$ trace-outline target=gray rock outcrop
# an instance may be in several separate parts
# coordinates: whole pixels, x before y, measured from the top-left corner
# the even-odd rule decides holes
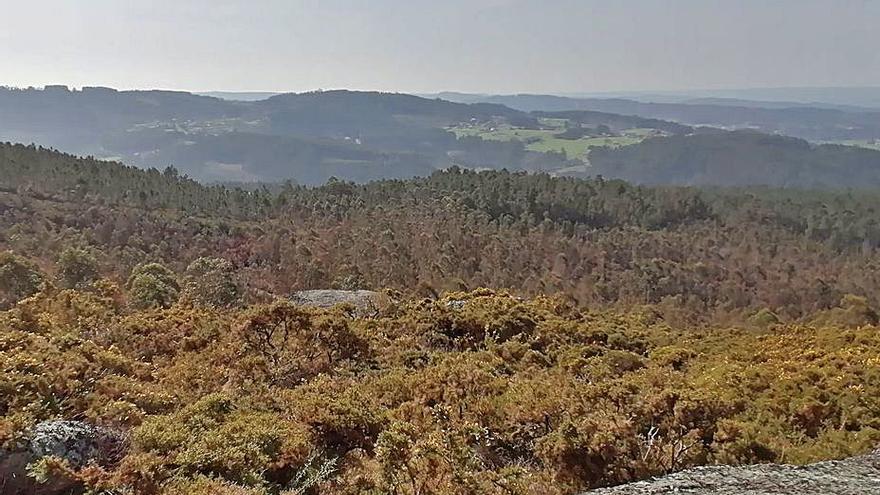
[[[663,494],[702,495],[859,495],[880,494],[880,449],[871,454],[838,461],[827,461],[805,466],[776,465],[772,464],[735,467],[725,466],[699,467],[655,479],[631,483],[615,487],[589,491],[584,495],[658,495]]]

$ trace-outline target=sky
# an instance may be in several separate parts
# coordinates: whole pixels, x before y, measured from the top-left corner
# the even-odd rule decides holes
[[[169,0],[0,0],[4,18],[0,32],[0,85],[17,86],[69,85],[75,87],[98,85],[120,88],[251,91],[298,91],[339,88],[410,92],[552,93],[777,87],[880,86],[880,0]]]

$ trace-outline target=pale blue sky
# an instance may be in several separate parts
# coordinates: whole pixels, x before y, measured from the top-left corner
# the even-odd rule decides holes
[[[343,88],[420,92],[451,90],[475,92],[572,92],[790,86],[880,86],[880,0],[253,0],[0,0],[4,17],[0,31],[0,84],[21,86],[59,83],[77,86],[98,84],[123,88],[166,88],[196,90],[306,90],[320,88]]]

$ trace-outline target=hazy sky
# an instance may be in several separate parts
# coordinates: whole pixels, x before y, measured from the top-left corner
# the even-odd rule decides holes
[[[425,92],[448,90],[476,92],[580,92],[630,90],[800,86],[880,86],[880,0],[138,0],[0,0],[4,19],[0,31],[0,85],[104,85],[122,88],[163,88],[197,90],[299,90],[341,88]]]

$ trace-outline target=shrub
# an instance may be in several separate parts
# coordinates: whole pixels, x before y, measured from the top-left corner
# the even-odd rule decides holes
[[[177,301],[180,288],[177,282],[175,274],[169,268],[157,263],[141,264],[133,270],[126,285],[128,292],[130,305],[137,309],[144,309],[156,307],[163,308],[168,308]]]
[[[248,486],[262,486],[265,482],[265,474],[268,469],[289,472],[288,477],[306,461],[313,448],[309,429],[303,425],[289,421],[275,414],[239,408],[229,397],[221,394],[211,394],[171,415],[152,417],[133,432],[132,439],[133,447],[137,453],[159,456],[167,471],[178,475],[195,476],[211,476]]]
[[[241,290],[235,278],[233,265],[228,261],[221,258],[203,257],[195,260],[187,267],[183,291],[184,299],[194,304],[212,307],[228,307],[234,305],[240,300]]]
[[[97,260],[94,254],[90,250],[72,247],[68,247],[62,251],[58,259],[58,274],[61,285],[66,288],[82,288],[87,286],[98,278],[99,274]]]
[[[0,252],[0,310],[6,309],[13,305],[17,302],[36,293],[42,289],[45,283],[45,276],[33,262],[7,251],[8,252]]]

